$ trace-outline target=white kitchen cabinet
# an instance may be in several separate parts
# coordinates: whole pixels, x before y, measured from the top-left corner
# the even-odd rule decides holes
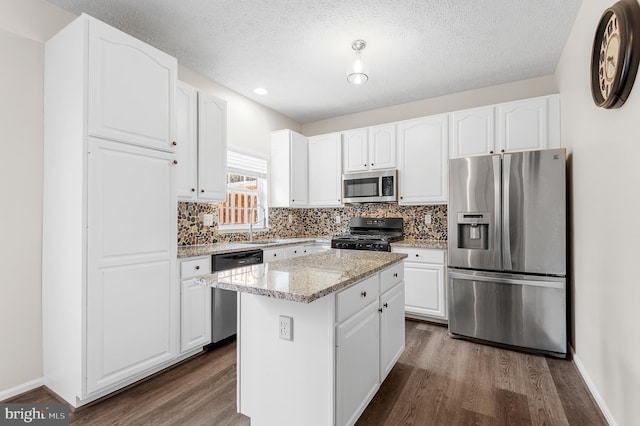
[[[392,168],[396,168],[396,127],[395,123],[391,123],[367,128],[356,129],[343,132],[343,146],[344,168],[344,173]]]
[[[177,126],[177,137],[176,148],[178,165],[177,186],[178,199],[186,201],[196,201],[207,202],[224,201],[226,197],[226,160],[227,156],[226,129],[226,101],[200,91],[185,83],[178,82],[176,94]]]
[[[184,259],[180,263],[181,293],[181,323],[180,352],[185,353],[199,350],[211,342],[211,288],[194,283],[194,277],[211,274],[211,256],[204,257]]]
[[[226,101],[203,92],[198,92],[198,199],[204,201],[222,201],[226,200],[227,187],[226,183],[227,155],[226,129],[227,119],[227,106]]]
[[[43,361],[45,385],[76,408],[139,380],[176,362],[179,349],[179,288],[176,270],[177,211],[175,185],[176,173],[172,141],[175,121],[173,104],[176,60],[86,15],[81,15],[45,44],[43,246]]]
[[[336,327],[336,424],[341,425],[353,425],[380,387],[380,342],[379,338],[380,318],[378,307],[378,299],[376,298],[363,309]]]
[[[279,260],[285,259],[286,255],[284,246],[279,248],[264,249],[263,252],[263,262],[266,263]]]
[[[308,202],[308,142],[306,137],[288,129],[271,132],[270,177],[269,181],[270,191],[269,207],[305,207]]]
[[[450,158],[455,158],[489,154],[495,151],[495,106],[489,106],[454,112],[450,113]]]
[[[399,148],[398,187],[399,199],[397,204],[404,205],[440,203],[447,203],[448,196],[448,118],[445,114],[398,122],[398,142]]]
[[[71,49],[88,42],[86,63],[88,67],[87,90],[88,112],[88,135],[173,152],[176,131],[175,98],[177,63],[175,59],[156,49],[114,28],[83,14],[80,19],[88,30],[88,40],[74,40],[75,44]]]
[[[497,132],[497,145],[500,151],[510,152],[556,148],[560,148],[559,95],[553,95],[500,104],[496,108]]]
[[[447,321],[446,302],[445,250],[393,247],[392,252],[405,253],[409,256],[405,261],[404,266],[405,296],[405,311],[407,315],[439,321]]]
[[[370,127],[368,129],[369,163],[371,170],[397,168],[396,153],[396,123],[387,124]]]
[[[198,166],[197,107],[198,101],[196,88],[178,80],[176,88],[176,103],[177,125],[176,147],[177,171],[176,183],[178,199],[188,201],[196,201],[198,196],[197,188],[198,186]]]
[[[174,358],[178,352],[174,326],[178,320],[176,316],[177,290],[173,276],[175,249],[175,168],[172,154],[140,148],[96,138],[89,138],[88,233],[87,271],[88,275],[87,302],[87,392],[92,393]]]
[[[302,256],[309,254],[307,246],[304,244],[299,244],[301,245],[289,246],[285,247],[285,258],[290,259],[290,258],[294,258]]]
[[[400,282],[391,289],[381,295],[379,300],[380,322],[380,382],[384,381],[387,376],[404,350],[405,346],[404,321],[405,321],[405,291],[404,282]]]
[[[556,148],[560,148],[559,94],[534,98],[460,111],[450,113],[450,158],[456,158],[505,152],[512,152]]]
[[[334,207],[343,205],[341,192],[342,158],[341,133],[332,133],[330,134],[308,137],[308,158],[309,200],[308,205],[312,207]]]

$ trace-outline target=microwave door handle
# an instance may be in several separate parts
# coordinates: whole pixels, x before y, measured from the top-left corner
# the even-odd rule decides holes
[[[510,234],[510,182],[511,160],[511,154],[505,154],[503,158],[503,185],[502,189],[503,199],[502,235],[503,247],[503,269],[509,272],[513,268],[512,264]]]

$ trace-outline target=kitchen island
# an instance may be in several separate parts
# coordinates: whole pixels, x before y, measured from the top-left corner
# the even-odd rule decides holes
[[[223,272],[198,278],[201,284],[238,291],[238,382],[238,411],[250,417],[252,425],[350,425],[355,423],[373,397],[404,349],[404,311],[403,254],[348,250],[331,250],[326,252]]]

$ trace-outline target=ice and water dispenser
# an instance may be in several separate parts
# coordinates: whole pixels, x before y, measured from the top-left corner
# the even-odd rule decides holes
[[[458,235],[457,248],[464,249],[474,249],[487,250],[489,247],[489,236],[490,214],[479,212],[469,212],[465,213],[458,213],[457,218]]]

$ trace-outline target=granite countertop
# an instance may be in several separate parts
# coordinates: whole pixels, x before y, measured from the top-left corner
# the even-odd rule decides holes
[[[276,247],[300,244],[314,242],[330,243],[331,237],[313,237],[283,238],[264,240],[256,240],[252,242],[245,241],[241,242],[221,242],[212,244],[187,246],[179,246],[177,252],[177,258],[183,258],[196,257],[200,256],[238,252],[256,249],[266,249]],[[433,249],[447,249],[447,242],[445,241],[414,239],[406,239],[391,243],[391,247],[403,247]]]
[[[196,277],[195,281],[200,284],[225,289],[305,303],[309,303],[317,299],[347,287],[377,272],[403,260],[408,255],[399,253],[337,249],[280,261],[219,272],[215,274]]]
[[[440,249],[445,250],[449,247],[447,241],[432,240],[410,239],[404,239],[399,241],[391,243],[391,247],[406,247],[413,248],[436,249]]]

